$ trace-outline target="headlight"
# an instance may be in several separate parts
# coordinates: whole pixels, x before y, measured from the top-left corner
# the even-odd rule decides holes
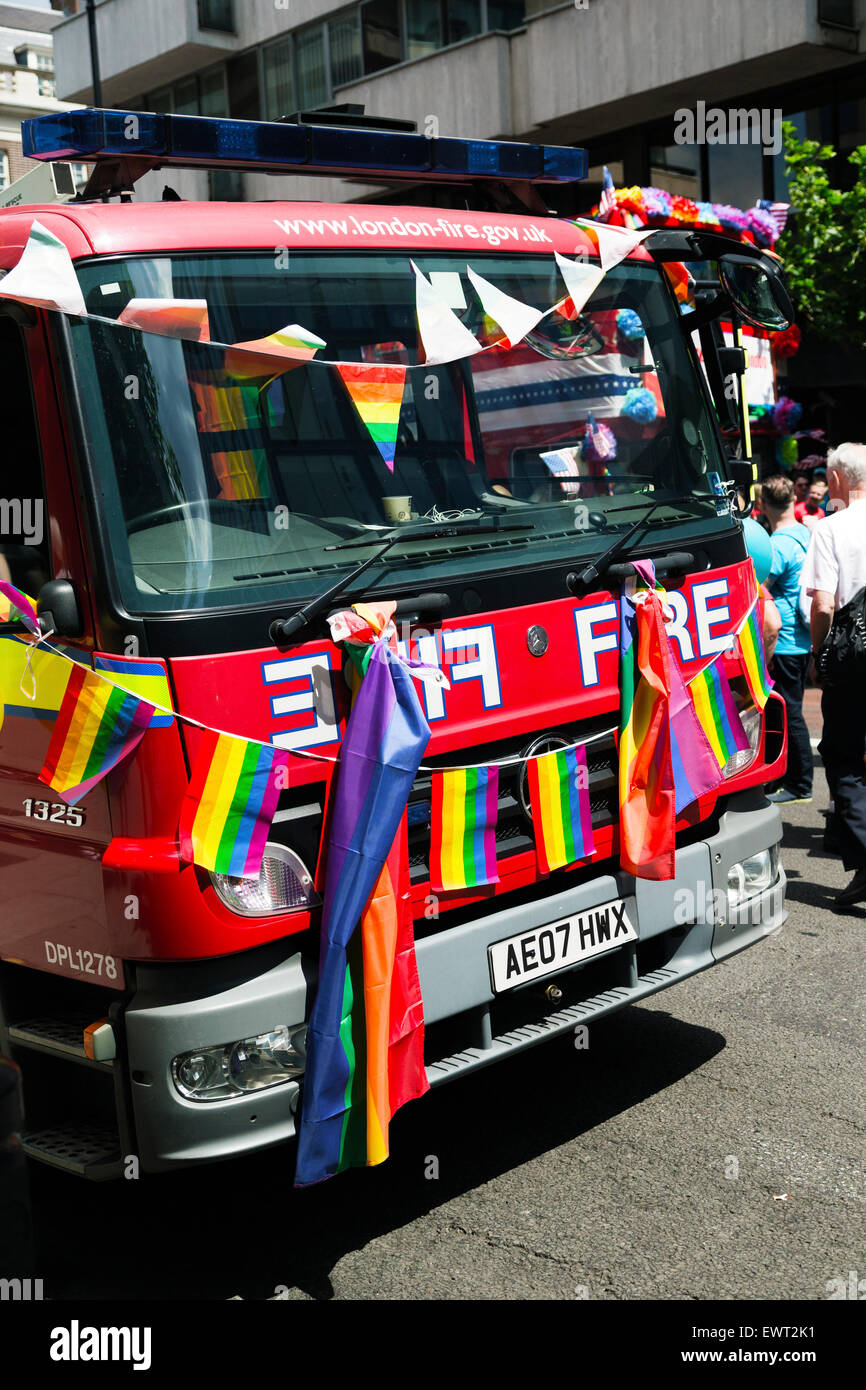
[[[743,900],[768,889],[777,881],[779,874],[779,850],[777,845],[769,849],[761,851],[741,862],[735,863],[729,867],[727,887],[729,907],[734,909],[742,905]]]
[[[177,1055],[172,1061],[171,1070],[175,1088],[188,1099],[200,1102],[222,1100],[273,1087],[300,1076],[304,1071],[306,1024],[291,1028],[283,1025],[265,1034]]]
[[[210,874],[215,889],[222,902],[234,912],[246,916],[258,916],[308,909],[318,904],[311,875],[301,858],[292,850],[275,843],[267,842],[258,880],[232,877],[214,872]]]
[[[754,703],[744,680],[731,681],[731,692],[739,714],[743,728],[749,743],[749,747],[735,752],[727,761],[723,768],[723,777],[729,778],[750,766],[758,756],[763,719],[761,712]]]

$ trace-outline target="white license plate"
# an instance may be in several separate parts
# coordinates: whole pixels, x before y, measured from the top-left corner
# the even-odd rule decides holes
[[[489,964],[494,992],[500,993],[532,979],[545,976],[594,956],[600,955],[638,938],[637,930],[627,913],[625,900],[617,899],[547,926],[505,939],[488,947]]]

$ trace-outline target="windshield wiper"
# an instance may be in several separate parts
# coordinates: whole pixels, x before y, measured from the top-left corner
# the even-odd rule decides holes
[[[573,593],[579,589],[585,592],[602,578],[618,555],[624,550],[637,532],[646,524],[653,512],[661,506],[674,501],[682,501],[683,498],[658,497],[653,499],[648,508],[628,530],[618,537],[596,561],[589,564],[576,574],[568,576],[566,581],[569,588]]]
[[[500,532],[535,529],[532,523],[506,522],[496,515],[427,523],[414,527],[402,526],[384,535],[349,540],[344,543],[325,547],[329,551],[369,545],[379,546],[375,553],[353,568],[334,585],[304,606],[288,619],[278,619],[270,624],[269,634],[274,646],[286,645],[290,638],[327,610],[331,603],[350,584],[377,561],[393,546],[402,540],[433,538],[455,530],[464,531],[487,531]]]

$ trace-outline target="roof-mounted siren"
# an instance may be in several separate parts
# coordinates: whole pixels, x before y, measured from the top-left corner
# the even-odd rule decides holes
[[[32,159],[93,162],[96,166],[82,197],[93,198],[127,193],[144,173],[161,168],[235,169],[279,174],[298,173],[401,181],[485,185],[495,198],[497,188],[532,211],[547,211],[538,192],[539,185],[573,183],[587,177],[588,159],[584,149],[506,141],[427,137],[410,128],[393,129],[395,122],[378,121],[347,112],[339,125],[332,122],[341,112],[301,113],[306,119],[265,122],[84,108],[30,119],[22,123],[23,154]]]

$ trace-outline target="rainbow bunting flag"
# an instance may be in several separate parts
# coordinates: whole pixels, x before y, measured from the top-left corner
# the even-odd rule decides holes
[[[430,883],[433,891],[446,891],[500,882],[496,864],[495,830],[498,805],[498,767],[491,766],[467,768],[433,773],[432,789],[430,867]]]
[[[531,809],[540,871],[546,873],[591,856],[595,853],[590,809],[586,752],[583,747],[550,752],[531,759],[527,763]]]
[[[339,363],[337,369],[360,416],[389,470],[393,473],[397,437],[406,371],[404,366],[360,363]]]
[[[147,332],[191,341],[210,342],[207,299],[132,298],[118,315],[117,322]]]
[[[291,324],[267,336],[230,345],[225,354],[224,367],[226,373],[239,380],[250,380],[261,377],[279,375],[313,358],[318,351],[326,346],[326,342],[298,324]]]
[[[415,956],[408,865],[406,805],[430,732],[409,672],[381,639],[375,643],[348,720],[329,811],[317,991],[307,1032],[307,1057],[299,1132],[295,1186],[314,1184],[354,1164],[376,1165],[388,1156],[388,1123],[398,1107],[428,1090],[423,1058],[423,1005]]]
[[[695,711],[720,769],[736,752],[747,749],[749,744],[732,696],[728,680],[717,659],[690,682],[689,688]]]
[[[670,729],[670,659],[661,598],[654,590],[654,568],[650,562],[634,562],[635,569],[650,587],[637,604],[633,581],[625,582],[621,596],[619,793],[620,859],[623,868],[638,877],[657,880],[674,878],[675,838],[675,791],[672,767]]]
[[[289,751],[205,729],[192,771],[190,783],[182,805],[179,826],[180,855],[183,860],[231,877],[258,878],[265,845],[288,764]]]
[[[722,781],[721,771],[705,729],[669,645],[669,666],[671,686],[670,707],[671,760],[675,794],[675,809],[677,816],[689,805],[716,789]]]
[[[34,600],[7,581],[0,581],[0,622],[11,623],[21,622],[25,626],[36,636],[42,636]]]
[[[755,703],[760,710],[764,709],[771,690],[774,684],[767,671],[762,637],[757,622],[758,604],[756,603],[739,635],[741,657],[747,681]]]
[[[154,713],[154,706],[136,696],[125,692],[76,662],[72,667],[44,764],[38,778],[57,793],[67,804],[74,805],[136,746],[149,726]]]

